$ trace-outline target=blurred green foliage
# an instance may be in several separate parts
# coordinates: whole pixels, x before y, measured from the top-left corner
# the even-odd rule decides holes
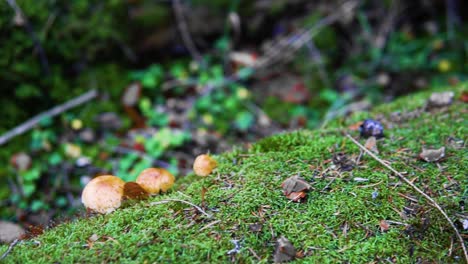
[[[315,53],[319,53],[320,60],[315,60],[310,49],[303,48],[288,70],[301,77],[311,97],[303,103],[293,103],[276,96],[264,96],[263,91],[252,90],[250,78],[255,72],[253,68],[236,66],[235,70],[226,67],[226,55],[234,47],[227,28],[212,45],[213,54],[204,55],[201,63],[185,59],[147,65],[138,69],[129,65],[125,52],[127,45],[139,45],[133,35],[143,34],[154,27],[166,24],[171,17],[170,5],[161,4],[156,1],[108,1],[86,0],[64,1],[47,0],[41,1],[17,0],[27,19],[22,21],[4,1],[0,5],[0,78],[3,93],[0,99],[3,111],[0,123],[0,134],[35,114],[93,88],[98,88],[106,99],[94,104],[88,104],[54,119],[43,120],[39,126],[9,145],[8,149],[0,153],[1,160],[8,161],[13,153],[24,151],[32,156],[33,161],[29,169],[19,172],[10,165],[0,167],[0,200],[7,199],[17,208],[35,212],[53,207],[62,209],[73,204],[59,188],[64,184],[81,187],[80,177],[86,173],[79,170],[65,172],[64,165],[73,167],[79,157],[88,157],[100,170],[113,171],[127,181],[134,180],[141,170],[154,165],[155,160],[166,162],[170,171],[177,174],[177,159],[163,155],[168,151],[180,148],[190,141],[194,128],[224,136],[230,136],[251,132],[258,120],[258,113],[248,106],[257,105],[274,122],[285,126],[295,119],[304,119],[303,127],[314,128],[358,97],[380,102],[391,86],[378,82],[376,76],[383,73],[390,78],[408,77],[401,82],[391,81],[394,86],[409,85],[415,74],[425,78],[427,86],[439,85],[455,77],[462,81],[466,79],[467,46],[466,41],[467,29],[465,24],[452,34],[442,30],[432,34],[398,29],[390,33],[383,48],[377,48],[359,34],[372,35],[373,29],[364,12],[359,12],[356,23],[363,32],[350,37],[359,48],[345,54],[340,49],[340,31],[335,27],[325,27],[314,39]],[[145,120],[145,126],[158,129],[150,136],[138,136],[130,142],[122,143],[121,135],[104,132],[99,143],[84,143],[69,126],[72,120],[78,119],[88,128],[99,130],[95,117],[102,112],[123,112],[120,102],[123,90],[132,82],[140,83],[143,91],[136,108]],[[170,112],[162,110],[169,97],[187,102],[185,116],[189,118],[175,130],[172,126]],[[240,1],[214,0],[193,0],[191,4],[208,6],[220,10],[235,10]],[[302,20],[302,26],[311,27],[324,17],[318,11]],[[353,92],[342,91],[337,83],[344,76],[350,76]],[[279,14],[287,1],[275,1],[271,7],[270,14]],[[31,32],[35,34],[47,59],[46,64],[34,39]],[[132,121],[122,113],[123,133]],[[13,208],[0,208],[0,216],[13,214]],[[13,181],[19,189],[11,198],[10,186]],[[124,145],[128,153],[114,153],[115,148]],[[60,137],[67,132],[75,135],[72,139],[64,140]],[[64,176],[67,172],[71,182],[65,184]],[[164,88],[167,83],[174,84]]]

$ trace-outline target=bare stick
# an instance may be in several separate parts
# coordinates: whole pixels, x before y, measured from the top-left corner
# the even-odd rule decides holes
[[[194,59],[200,63],[202,59],[202,58],[195,45],[191,37],[185,20],[184,21],[183,12],[180,1],[178,0],[173,0],[172,2],[178,28],[181,34],[182,39],[186,47]]]
[[[184,200],[174,199],[165,199],[167,200],[162,200],[157,202],[153,202],[148,205],[155,205],[167,203],[172,202],[179,202],[187,204],[192,206],[198,210],[200,212],[205,215],[209,218],[213,218],[211,217],[213,216],[207,213],[200,207],[190,202]]]
[[[366,148],[348,134],[346,135],[351,141],[377,161],[385,167],[390,170],[394,173],[403,181],[409,185],[431,203],[431,205],[437,209],[444,217],[450,225],[454,231],[461,245],[464,255],[466,263],[468,263],[468,253],[462,237],[454,224],[447,214],[438,203],[425,193],[399,172],[389,165],[388,165],[376,155]]]
[[[298,32],[294,32],[288,36],[282,39],[273,46],[263,57],[258,60],[254,66],[254,68],[264,68],[269,66],[278,60],[278,58],[284,55],[286,51],[293,53],[301,48],[311,39],[317,34],[325,27],[330,25],[337,21],[344,13],[354,9],[357,5],[357,2],[353,1],[347,1],[340,5],[334,13],[320,20],[314,25],[310,28],[301,30]],[[289,48],[289,51],[284,49]]]
[[[9,254],[15,245],[16,246],[19,242],[20,241],[19,239],[16,239],[9,245],[8,249],[4,252],[0,258],[0,261],[4,259]]]
[[[13,138],[17,136],[22,134],[31,129],[40,122],[43,118],[53,117],[59,114],[86,102],[96,97],[98,94],[96,90],[91,90],[86,93],[63,104],[55,107],[32,118],[20,125],[14,128],[8,132],[0,136],[0,145],[4,144]]]
[[[201,228],[199,231],[201,231],[208,228],[212,227],[212,226],[217,224],[217,223],[221,222],[221,220],[218,220],[214,221]]]
[[[48,60],[44,50],[37,36],[27,18],[24,14],[22,10],[16,2],[15,0],[6,0],[6,1],[11,8],[15,11],[16,15],[19,15],[24,21],[24,25],[33,42],[35,47],[37,50],[39,54],[40,61],[42,65],[44,73],[47,75],[50,73]]]
[[[252,253],[255,258],[257,258],[258,261],[261,261],[262,260],[258,255],[252,248],[248,248],[248,250]]]

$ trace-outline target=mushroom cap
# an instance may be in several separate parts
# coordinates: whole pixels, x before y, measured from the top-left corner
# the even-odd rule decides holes
[[[102,214],[106,214],[111,212],[120,207],[123,198],[124,188],[125,182],[121,179],[115,176],[111,175],[102,175],[104,176],[99,176],[90,181],[85,187],[82,193],[82,202],[85,206],[85,207],[94,211]]]
[[[142,171],[137,178],[136,181],[145,191],[152,195],[157,194],[161,191],[165,192],[170,189],[173,185],[175,181],[175,177],[168,171],[164,169],[160,168],[149,168]]]
[[[196,175],[201,176],[207,176],[212,172],[215,167],[216,169],[217,164],[216,160],[215,160],[208,155],[207,154],[198,155],[194,162],[193,169]]]

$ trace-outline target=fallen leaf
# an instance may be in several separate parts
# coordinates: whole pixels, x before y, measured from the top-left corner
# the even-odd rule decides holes
[[[386,232],[389,228],[390,226],[388,222],[384,220],[381,220],[379,224],[380,228],[382,232]]]
[[[446,141],[447,146],[454,149],[459,149],[463,148],[464,144],[464,140],[452,137],[448,137]]]
[[[273,258],[275,263],[281,263],[290,261],[295,259],[296,254],[296,250],[292,244],[289,240],[282,236],[276,241],[275,250]]]
[[[296,202],[300,202],[302,199],[306,197],[306,192],[311,188],[310,184],[308,184],[306,180],[298,176],[292,176],[284,181],[281,186],[283,190],[284,195],[289,199]]]
[[[377,154],[379,154],[379,152],[377,146],[377,141],[375,137],[374,136],[370,136],[366,141],[364,146],[369,150]]]
[[[25,234],[25,230],[20,226],[12,222],[2,221],[0,221],[0,244],[3,243],[12,243],[15,239],[19,239],[20,238]]]
[[[359,122],[358,122],[347,127],[352,131],[356,131],[359,130],[361,125],[362,125],[363,122],[361,121]]]
[[[423,148],[421,154],[420,152],[419,157],[423,160],[427,162],[433,162],[437,161],[441,159],[445,156],[445,147],[442,147],[438,149],[427,149]]]
[[[234,248],[228,251],[227,253],[228,255],[235,254],[239,253],[241,249],[241,246],[239,242],[241,241],[234,239],[230,241],[234,244]]]
[[[127,87],[126,88],[122,96],[121,102],[122,100],[123,105],[128,106],[135,106],[138,102],[139,97],[140,99],[141,89],[141,84],[138,82],[133,82]]]
[[[349,159],[347,155],[346,154],[342,152],[339,152],[334,154],[332,160],[334,165],[338,166],[341,171],[350,171],[354,168],[355,164],[355,163],[353,160]]]
[[[465,103],[467,103],[468,101],[468,91],[464,91],[464,93],[463,91],[460,97],[460,100]]]
[[[464,219],[462,220],[463,230],[468,230],[468,219]]]
[[[94,242],[98,240],[100,237],[96,234],[94,234],[92,235],[87,239],[91,242]]]
[[[80,157],[82,152],[80,147],[77,145],[69,143],[65,144],[65,155],[71,158],[76,158]]]
[[[304,199],[307,195],[306,192],[302,191],[300,192],[291,192],[290,194],[286,195],[286,197],[294,202],[301,202],[303,198]]]
[[[261,231],[263,227],[263,225],[259,223],[255,223],[250,225],[249,224],[249,228],[251,232],[257,233]]]

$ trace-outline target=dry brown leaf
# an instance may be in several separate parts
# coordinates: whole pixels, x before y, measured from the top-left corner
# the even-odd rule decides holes
[[[427,162],[435,162],[441,159],[445,156],[445,147],[442,147],[438,149],[427,149],[423,148],[421,154],[420,152],[419,157],[423,160]]]
[[[389,228],[390,226],[388,222],[384,220],[381,220],[379,224],[379,226],[382,232],[386,232]]]
[[[273,258],[275,263],[281,263],[290,261],[295,259],[296,254],[296,250],[292,244],[289,240],[282,236],[276,242],[275,250]]]
[[[284,181],[281,186],[283,190],[284,195],[289,199],[296,202],[300,202],[302,199],[306,197],[306,192],[311,188],[310,184],[308,184],[306,180],[298,176],[292,176]]]

